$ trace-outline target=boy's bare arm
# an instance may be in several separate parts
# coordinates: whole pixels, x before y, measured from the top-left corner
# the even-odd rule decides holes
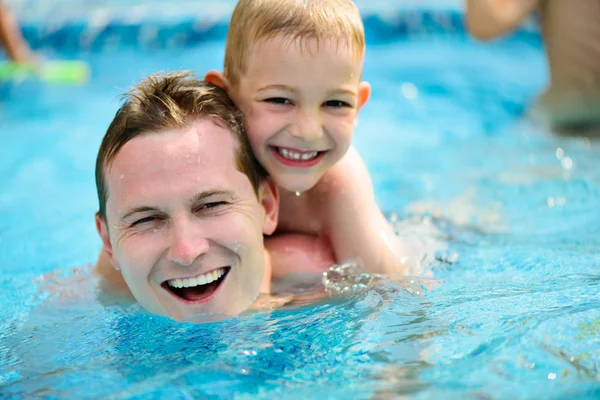
[[[523,21],[537,6],[540,0],[466,0],[466,25],[471,35],[479,39],[490,39],[507,33],[517,28]]]
[[[394,232],[391,225],[384,216],[376,203],[369,173],[360,156],[354,148],[350,148],[346,156],[326,173],[318,189],[322,197],[320,214],[325,223],[325,229],[338,262],[351,258],[357,258],[364,266],[365,272],[372,273],[397,274],[406,274],[411,270],[415,261],[410,255],[411,249],[406,248]]]

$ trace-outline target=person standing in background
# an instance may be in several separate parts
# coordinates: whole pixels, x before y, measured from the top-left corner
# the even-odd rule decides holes
[[[466,25],[470,34],[480,40],[492,39],[515,30],[532,12],[539,11],[541,27],[550,74],[550,85],[539,100],[535,111],[541,113],[553,129],[564,132],[575,132],[585,130],[598,130],[600,126],[600,0],[578,0],[574,1],[554,0],[466,0]]]
[[[16,19],[7,7],[3,4],[2,0],[0,0],[0,44],[5,51],[6,54],[9,59],[17,63],[25,63],[33,60],[35,57],[28,44],[23,37]]]

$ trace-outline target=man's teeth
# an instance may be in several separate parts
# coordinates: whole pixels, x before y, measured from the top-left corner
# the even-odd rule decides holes
[[[319,152],[317,151],[313,152],[303,153],[297,152],[283,148],[278,147],[277,149],[278,153],[284,157],[285,158],[291,160],[298,160],[307,161],[313,159],[317,156]]]
[[[174,279],[167,282],[169,286],[176,288],[192,287],[200,285],[204,285],[212,282],[222,277],[225,273],[225,268],[221,268],[208,273],[190,278],[178,279]]]

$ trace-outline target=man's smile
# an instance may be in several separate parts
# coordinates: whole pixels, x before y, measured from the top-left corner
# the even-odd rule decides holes
[[[188,278],[167,280],[160,285],[179,300],[189,304],[200,304],[209,301],[221,286],[230,271],[231,267],[222,267],[203,274]]]

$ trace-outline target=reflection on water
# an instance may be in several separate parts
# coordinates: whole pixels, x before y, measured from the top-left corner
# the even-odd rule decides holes
[[[5,279],[0,294],[14,312],[5,315],[0,333],[3,394],[13,397],[82,397],[86,396],[118,398],[158,396],[191,398],[217,396],[249,398],[285,395],[304,399],[314,395],[386,398],[405,395],[488,396],[492,387],[499,397],[519,396],[527,386],[527,397],[543,397],[555,392],[561,397],[593,398],[598,389],[600,349],[597,335],[600,277],[597,273],[598,255],[543,250],[522,251],[493,235],[476,232],[427,216],[420,218],[412,217],[408,223],[427,225],[447,254],[453,254],[451,263],[438,253],[429,254],[430,268],[436,278],[365,275],[354,261],[333,266],[321,278],[297,276],[278,284],[278,298],[286,300],[267,310],[257,311],[230,320],[200,325],[175,322],[145,313],[137,307],[103,306],[97,301],[88,274],[64,274],[43,279],[28,277]],[[66,278],[78,284],[64,296],[58,295]],[[546,386],[553,381],[570,383],[560,387]],[[533,270],[538,278],[530,279]]]
[[[290,391],[308,396],[316,390],[333,393],[352,388],[352,392],[367,394],[377,387],[376,382],[386,375],[390,360],[411,360],[418,356],[413,337],[410,344],[403,344],[397,333],[409,334],[400,326],[427,325],[420,298],[407,294],[397,287],[393,290],[378,287],[371,290],[353,293],[305,306],[251,314],[235,319],[203,325],[177,323],[164,318],[145,314],[135,307],[123,308],[102,308],[91,296],[73,303],[46,301],[31,307],[24,320],[8,322],[2,332],[2,349],[4,394],[11,396],[62,396],[77,397],[91,394],[119,398],[154,395],[198,396],[273,393]],[[389,313],[400,297],[403,311],[398,313]],[[415,366],[406,366],[414,372],[404,374],[416,380]],[[389,332],[382,338],[377,332]],[[422,330],[414,326],[412,332]],[[396,375],[395,382],[403,379]]]

